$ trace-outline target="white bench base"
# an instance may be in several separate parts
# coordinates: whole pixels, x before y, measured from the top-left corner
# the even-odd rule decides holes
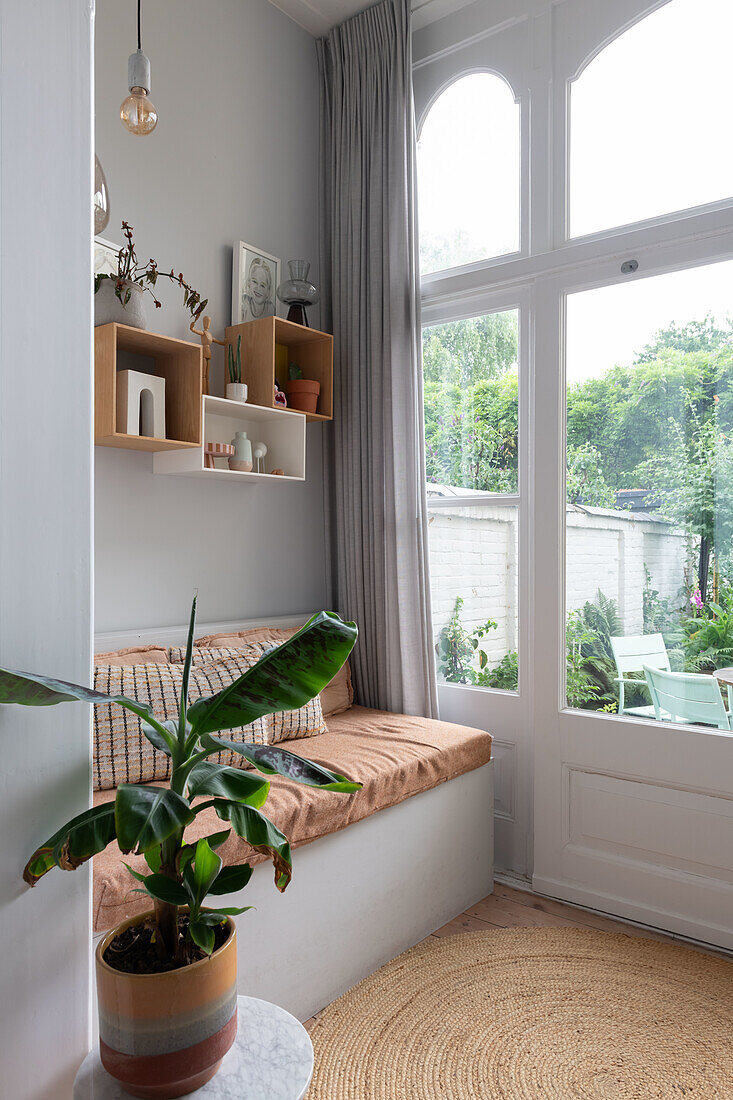
[[[304,1021],[369,974],[493,891],[493,766],[491,762],[293,852],[293,880],[283,895],[275,889],[271,864],[258,865],[246,891],[220,903],[255,905],[257,909],[236,919],[238,939],[238,993],[274,1002]]]

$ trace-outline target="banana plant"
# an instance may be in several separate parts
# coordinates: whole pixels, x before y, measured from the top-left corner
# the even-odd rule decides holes
[[[142,874],[127,868],[153,902],[157,944],[161,959],[181,964],[195,956],[197,947],[208,956],[214,948],[216,926],[249,908],[204,907],[206,897],[236,893],[249,882],[253,867],[246,863],[225,867],[216,850],[233,832],[273,862],[277,889],[284,891],[292,875],[292,861],[288,839],[261,811],[271,787],[267,776],[279,774],[295,782],[327,791],[351,793],[362,785],[278,746],[236,742],[216,735],[271,713],[302,707],[326,686],[346,660],[357,639],[357,627],[331,613],[321,612],[283,644],[266,652],[255,665],[222,691],[189,704],[188,691],[196,613],[195,597],[191,610],[178,720],[158,720],[148,705],[121,695],[114,696],[45,676],[0,668],[0,703],[42,707],[77,700],[95,704],[116,703],[140,717],[143,733],[153,746],[171,758],[171,777],[167,787],[127,784],[118,787],[115,801],[86,810],[65,824],[34,852],[24,870],[23,879],[32,887],[53,867],[72,871],[116,841],[121,852],[143,854],[150,873]],[[184,832],[199,814],[212,807],[226,828],[187,844]],[[256,773],[215,763],[208,758],[224,749],[240,754],[256,769]],[[179,907],[188,906],[189,922],[185,940],[179,933]]]

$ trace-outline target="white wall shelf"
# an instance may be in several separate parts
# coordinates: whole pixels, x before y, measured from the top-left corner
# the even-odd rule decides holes
[[[206,395],[202,397],[203,407],[203,444],[198,447],[156,452],[153,456],[154,473],[233,481],[239,484],[305,480],[305,414],[291,410],[267,408]],[[284,475],[229,470],[226,459],[215,459],[215,468],[205,468],[204,463],[204,444],[213,442],[229,443],[238,429],[246,431],[251,442],[263,441],[269,449],[263,463],[267,472],[279,467],[285,471]]]

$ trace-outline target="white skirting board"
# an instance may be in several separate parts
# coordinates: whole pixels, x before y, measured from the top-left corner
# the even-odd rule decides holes
[[[294,851],[292,880],[283,895],[276,890],[271,863],[258,865],[244,892],[215,900],[222,905],[253,905],[257,909],[237,917],[239,993],[272,1001],[304,1021],[381,966],[493,891],[493,766],[492,762]],[[96,1008],[93,1014],[96,1044]]]

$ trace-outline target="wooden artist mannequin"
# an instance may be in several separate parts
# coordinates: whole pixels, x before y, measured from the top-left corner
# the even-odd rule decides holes
[[[201,338],[203,353],[203,394],[209,394],[209,373],[212,355],[212,342],[226,347],[226,341],[220,340],[214,337],[210,330],[211,318],[208,316],[203,316],[203,331],[195,330],[195,320],[190,323],[190,331]]]

